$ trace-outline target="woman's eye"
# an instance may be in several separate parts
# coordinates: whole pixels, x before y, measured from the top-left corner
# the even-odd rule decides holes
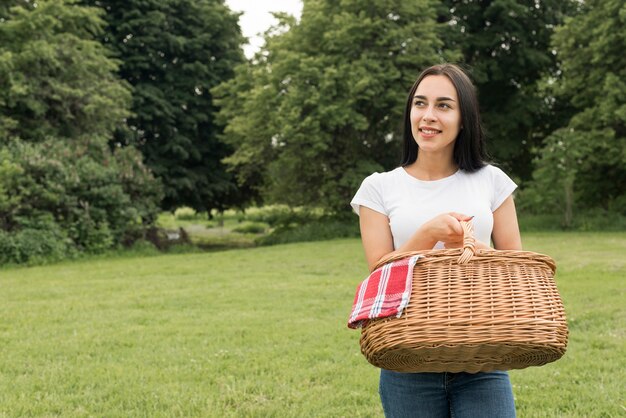
[[[414,102],[414,105],[417,106],[422,106],[426,104],[423,101],[419,100],[418,100]]]
[[[439,106],[440,108],[449,109],[451,108],[449,104],[445,103],[440,103]]]

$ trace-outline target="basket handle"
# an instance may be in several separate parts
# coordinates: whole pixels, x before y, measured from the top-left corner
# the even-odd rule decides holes
[[[463,251],[457,262],[459,264],[465,264],[469,262],[474,255],[476,251],[475,245],[475,241],[473,227],[473,223],[470,221],[460,221],[462,227],[464,232],[463,245]]]
[[[464,232],[463,245],[463,250],[457,262],[459,264],[465,264],[470,261],[476,252],[474,235],[473,230],[473,225],[471,221],[460,221],[462,227]],[[406,252],[391,253],[382,257],[375,265],[373,271],[388,263],[423,253],[420,251],[404,251]]]

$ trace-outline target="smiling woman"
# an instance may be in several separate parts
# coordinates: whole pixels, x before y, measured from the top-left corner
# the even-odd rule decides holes
[[[477,248],[488,248],[492,240],[496,249],[521,249],[521,242],[512,194],[516,187],[512,180],[499,169],[487,163],[484,141],[475,89],[468,76],[458,66],[446,64],[431,67],[421,72],[409,93],[404,114],[404,153],[401,166],[389,172],[372,174],[364,180],[351,203],[360,220],[361,237],[370,271],[384,257],[407,251],[418,251],[436,248],[456,248],[462,246],[463,232],[460,222],[472,220]],[[452,416],[459,417],[489,416],[514,417],[515,410],[510,382],[506,372],[469,373],[400,373],[382,369],[380,379],[380,394],[386,417]]]

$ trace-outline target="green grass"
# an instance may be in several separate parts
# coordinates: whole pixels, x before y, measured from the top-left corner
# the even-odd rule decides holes
[[[0,270],[0,417],[32,416],[101,417],[382,417],[377,391],[377,370],[365,361],[358,348],[359,333],[345,326],[356,285],[367,273],[360,243],[356,238],[221,252],[87,260],[39,267]],[[525,248],[552,255],[558,263],[557,281],[565,303],[570,327],[570,345],[564,358],[547,366],[511,372],[519,417],[610,417],[625,416],[626,370],[625,311],[626,233],[525,233]]]

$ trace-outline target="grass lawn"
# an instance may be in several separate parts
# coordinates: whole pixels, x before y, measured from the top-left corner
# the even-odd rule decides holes
[[[0,417],[46,416],[91,417],[383,417],[377,394],[377,370],[366,362],[358,348],[359,331],[348,330],[345,324],[357,283],[367,274],[359,240],[351,239],[215,252],[128,258],[98,259],[39,267],[0,270]],[[626,233],[525,233],[525,248],[554,256],[558,264],[557,281],[565,303],[570,327],[570,345],[564,358],[550,365],[511,372],[519,417],[614,417],[626,415],[626,301]]]

